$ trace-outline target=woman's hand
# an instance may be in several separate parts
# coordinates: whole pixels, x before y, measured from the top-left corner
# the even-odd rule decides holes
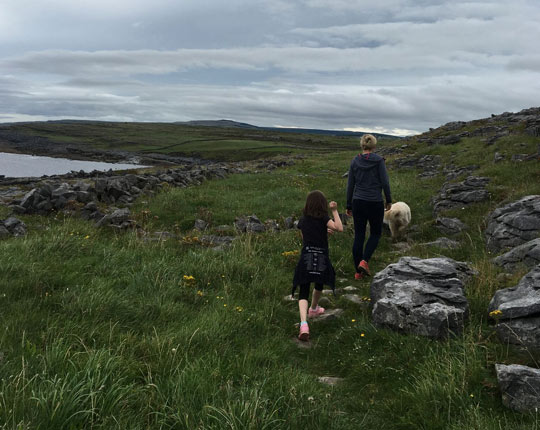
[[[392,207],[392,203],[387,203],[385,209],[385,211],[387,211],[391,210]]]
[[[347,209],[346,212],[347,216],[352,217],[353,215],[353,213],[351,209]]]

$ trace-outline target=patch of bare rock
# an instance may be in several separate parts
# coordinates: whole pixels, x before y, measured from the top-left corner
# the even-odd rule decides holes
[[[540,350],[540,265],[538,265],[524,276],[516,286],[497,291],[491,301],[489,306],[490,316],[496,320],[496,330],[499,338],[505,344],[509,343],[536,350]]]
[[[468,317],[468,303],[464,293],[464,283],[476,273],[466,263],[456,261],[446,257],[440,258],[421,259],[414,257],[403,257],[396,263],[388,266],[374,276],[370,289],[373,323],[377,326],[434,338],[446,338],[452,333],[458,334],[462,332],[464,323]]]

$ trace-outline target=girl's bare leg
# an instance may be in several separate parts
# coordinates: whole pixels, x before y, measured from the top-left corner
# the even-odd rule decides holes
[[[307,315],[308,305],[308,301],[304,299],[300,299],[298,303],[299,303],[300,321],[302,322],[307,321]]]

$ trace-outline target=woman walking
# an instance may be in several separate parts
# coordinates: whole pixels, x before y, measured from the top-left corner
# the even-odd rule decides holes
[[[389,181],[384,159],[375,153],[377,139],[372,135],[367,134],[362,136],[361,143],[362,152],[351,161],[348,177],[347,194],[347,215],[353,216],[355,232],[353,247],[353,257],[356,271],[354,279],[361,279],[366,275],[371,275],[368,263],[378,244],[382,231],[382,227],[385,209],[390,210],[392,202]],[[367,222],[370,227],[370,234],[364,249]],[[384,205],[381,191],[384,191],[386,206]]]

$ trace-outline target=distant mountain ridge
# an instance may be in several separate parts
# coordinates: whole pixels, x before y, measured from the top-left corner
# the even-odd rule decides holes
[[[174,122],[174,124],[179,124],[193,126],[213,127],[234,128],[258,130],[274,131],[286,133],[310,134],[341,136],[357,136],[359,137],[369,132],[358,132],[339,130],[312,129],[306,128],[264,127],[255,126],[247,123],[239,122],[232,120],[220,119],[222,120],[197,120],[182,122]],[[382,137],[393,138],[401,138],[400,136],[390,135],[391,134],[375,133],[371,132],[370,134],[372,134],[378,138]]]

